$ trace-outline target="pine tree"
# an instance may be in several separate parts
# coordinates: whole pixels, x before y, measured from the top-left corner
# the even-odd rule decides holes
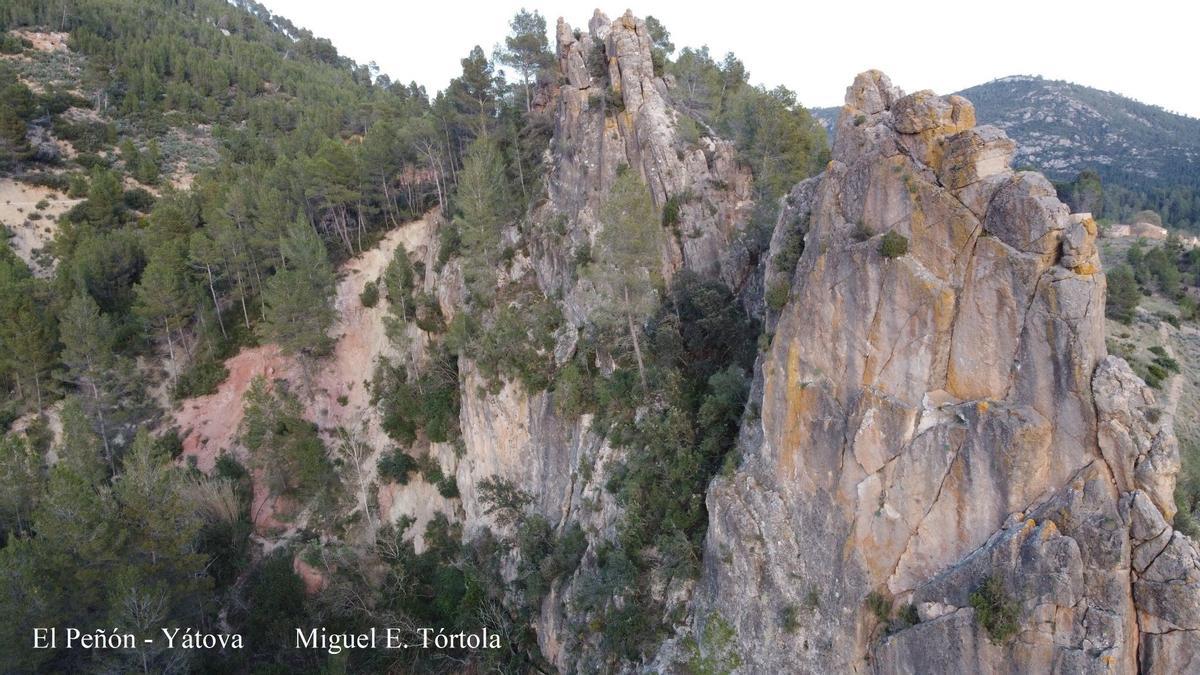
[[[59,459],[59,464],[90,483],[98,485],[107,477],[108,469],[101,460],[98,450],[102,443],[85,411],[81,395],[68,395],[64,400],[60,415],[62,430],[61,438],[55,449],[55,453]]]
[[[675,50],[675,46],[671,41],[671,37],[670,33],[660,21],[655,17],[648,14],[644,20],[654,48],[662,50],[665,55],[672,54]]]
[[[495,90],[497,81],[491,65],[480,46],[474,46],[467,58],[462,59],[462,75],[451,82],[447,92],[456,112],[463,120],[470,131],[470,138],[476,138],[486,134],[496,109],[496,99]]]
[[[8,320],[0,324],[0,344],[7,352],[6,357],[11,360],[12,368],[20,380],[32,385],[33,401],[39,411],[43,408],[45,384],[56,360],[55,347],[57,340],[53,322],[43,298],[33,294],[31,287],[29,293],[19,298],[12,312],[6,312]],[[26,389],[26,397],[31,392]]]
[[[31,149],[26,133],[26,123],[10,106],[0,105],[0,167],[4,167],[25,159],[29,156]]]
[[[71,462],[60,462],[51,470],[47,487],[33,512],[33,528],[39,536],[12,542],[0,550],[0,612],[7,620],[0,623],[0,640],[9,638],[7,626],[14,621],[24,632],[32,625],[115,625],[153,635],[162,627],[197,625],[202,618],[204,595],[210,583],[205,571],[207,560],[196,548],[202,522],[197,506],[189,500],[176,469],[154,454],[154,440],[142,430],[111,484]],[[55,658],[54,672],[81,672],[99,669],[92,650],[64,650],[46,655],[15,648],[0,650],[0,668],[26,671],[45,657]],[[159,672],[185,665],[176,662],[177,656],[150,648],[144,652],[107,653],[105,670]],[[5,645],[29,645],[27,638]]]
[[[86,222],[98,228],[109,228],[117,226],[124,220],[125,210],[123,202],[123,192],[120,179],[114,172],[100,168],[96,168],[91,172],[87,200],[84,204],[83,217]]]
[[[173,332],[182,330],[184,322],[191,313],[194,306],[194,294],[188,282],[186,270],[182,257],[175,248],[168,248],[151,258],[143,272],[141,280],[134,288],[136,296],[135,312],[150,326],[160,331],[168,347],[168,353],[173,367],[172,378],[178,373],[179,367],[176,355]]]
[[[220,302],[216,288],[217,283],[221,280],[224,264],[219,247],[209,234],[205,232],[199,231],[193,233],[189,239],[188,252],[188,264],[194,269],[199,271],[202,275],[212,301],[215,315],[223,338],[227,339],[228,335],[222,314]]]
[[[159,146],[156,140],[151,140],[145,152],[139,154],[134,171],[135,178],[140,182],[146,185],[156,185],[159,181],[161,154]]]
[[[6,317],[0,324],[0,374],[11,374],[15,379],[17,394],[27,402],[32,398],[38,409],[42,409],[44,384],[51,369],[55,364],[57,336],[48,301],[48,289],[44,282],[34,279],[20,261],[10,254],[0,251],[0,317]]]
[[[459,211],[453,222],[459,232],[464,260],[463,269],[468,287],[480,298],[490,298],[495,282],[495,267],[500,255],[501,231],[509,214],[509,191],[501,158],[494,142],[487,137],[482,137],[473,142],[464,162],[455,196],[455,205]]]
[[[8,536],[26,534],[31,526],[31,513],[42,491],[45,478],[42,458],[28,439],[12,434],[0,436],[0,541],[7,541]]]
[[[627,332],[634,353],[643,390],[647,388],[646,368],[639,337],[643,323],[656,306],[655,287],[660,276],[662,248],[662,231],[648,190],[635,171],[626,169],[619,174],[601,209],[600,218],[603,229],[599,236],[598,249],[593,255],[594,261],[584,272],[607,302],[608,310],[601,313],[600,322],[623,327]]]
[[[407,321],[412,307],[412,294],[416,284],[414,272],[406,251],[403,246],[397,246],[392,258],[385,270],[383,278],[383,284],[386,291],[390,314],[402,321]]]
[[[403,150],[399,147],[397,130],[390,118],[384,118],[371,126],[366,135],[360,150],[360,166],[365,183],[378,191],[384,205],[384,211],[393,228],[398,226],[397,212],[399,211],[398,198],[393,182],[398,172]]]
[[[113,370],[115,335],[110,322],[101,314],[98,306],[86,292],[77,292],[72,298],[62,316],[60,330],[63,336],[64,349],[62,356],[69,380],[79,391],[89,418],[93,419],[104,448],[104,455],[111,470],[115,471],[114,450],[110,441],[113,424],[109,414],[118,405],[108,387],[108,378]]]
[[[33,97],[31,91],[22,83],[17,81],[15,73],[4,64],[0,62],[0,82],[9,82],[0,87],[0,167],[28,159],[31,154],[31,148],[27,135],[27,121],[33,112]]]
[[[151,418],[153,407],[146,397],[145,387],[139,382],[132,361],[116,351],[116,333],[110,320],[101,313],[94,300],[86,292],[76,292],[60,318],[60,333],[63,345],[62,361],[66,369],[65,380],[76,388],[83,409],[100,441],[105,459],[110,471],[115,471],[117,455],[124,445],[130,428]]]
[[[524,91],[525,109],[527,113],[531,110],[531,81],[535,80],[540,72],[551,64],[553,59],[548,46],[545,18],[537,11],[530,12],[522,8],[510,22],[511,33],[505,39],[505,50],[500,53],[499,58],[502,63],[516,69],[520,75]]]
[[[358,164],[358,158],[342,143],[331,139],[324,142],[317,153],[304,166],[307,182],[304,195],[325,217],[315,221],[321,224],[328,222],[332,224],[332,233],[345,247],[348,255],[354,255],[356,241],[361,252],[362,246],[363,223],[359,206],[362,196],[357,188],[361,169]],[[352,211],[356,217],[351,221]]]
[[[1107,294],[1106,315],[1110,318],[1125,324],[1131,323],[1134,317],[1136,308],[1141,298],[1142,294],[1132,268],[1128,265],[1118,265],[1107,274]]]
[[[335,290],[335,277],[324,246],[314,230],[304,220],[299,220],[288,228],[287,238],[281,242],[282,266],[268,281],[264,290],[266,317],[259,327],[262,337],[279,345],[285,353],[317,356],[325,354],[332,344],[327,332],[337,317],[331,303]]]

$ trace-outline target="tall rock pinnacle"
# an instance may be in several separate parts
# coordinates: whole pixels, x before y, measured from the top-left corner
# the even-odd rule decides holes
[[[677,129],[684,114],[673,106],[666,81],[654,71],[649,33],[643,20],[628,12],[612,22],[598,9],[590,21],[588,32],[575,31],[561,18],[557,26],[557,55],[563,83],[559,90],[549,197],[554,209],[571,220],[579,237],[594,237],[598,208],[622,165],[638,171],[648,186],[656,206],[662,207],[672,200],[677,210],[679,234],[664,252],[664,277],[683,267],[704,274],[719,275],[736,288],[750,271],[746,265],[730,261],[729,253],[737,232],[745,225],[751,206],[751,175],[738,163],[734,144],[708,133],[692,145],[682,140]]]
[[[1015,144],[995,127],[977,127],[969,100],[924,91],[904,96],[881,72],[859,74],[847,92],[831,163],[823,174],[797,186],[787,202],[779,228],[801,223],[805,244],[768,352],[763,356],[756,390],[762,414],[743,425],[741,469],[713,483],[704,578],[694,604],[694,633],[703,645],[706,624],[719,618],[732,627],[743,667],[749,672],[1172,672],[1200,668],[1200,572],[1195,544],[1169,527],[1178,455],[1170,420],[1124,362],[1105,355],[1104,282],[1095,246],[1096,226],[1088,214],[1069,214],[1044,176],[1009,168]],[[1007,632],[971,605],[1000,599],[1015,609],[1015,626]]]

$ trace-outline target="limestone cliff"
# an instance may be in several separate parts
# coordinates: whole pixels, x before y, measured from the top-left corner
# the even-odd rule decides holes
[[[1105,355],[1103,279],[1090,215],[1070,214],[1042,175],[1009,168],[1016,145],[995,127],[977,127],[969,100],[923,92],[905,96],[878,71],[861,74],[848,90],[831,162],[823,174],[798,184],[784,200],[766,261],[754,260],[741,240],[751,209],[751,177],[730,143],[709,134],[690,144],[681,139],[671,80],[655,73],[647,27],[629,13],[612,22],[597,11],[585,33],[559,21],[557,35],[560,82],[539,92],[538,103],[555,117],[546,194],[527,218],[504,234],[520,250],[500,281],[500,290],[529,287],[563,309],[552,358],[567,364],[598,307],[579,271],[577,251],[597,242],[600,209],[622,166],[641,174],[674,237],[664,238],[661,274],[666,279],[685,269],[724,281],[758,312],[762,289],[783,288],[786,300],[765,310],[768,333],[739,435],[740,467],[713,482],[707,494],[709,522],[701,580],[662,587],[663,622],[678,629],[647,668],[690,673],[699,664],[745,672],[1183,672],[1200,666],[1200,551],[1170,527],[1178,459],[1170,415],[1123,361]],[[622,510],[604,485],[625,452],[592,430],[590,416],[563,415],[549,390],[530,394],[517,381],[490,388],[474,362],[460,359],[462,452],[453,463],[467,536],[497,527],[478,491],[483,479],[501,477],[532,496],[532,507],[560,531],[573,522],[584,526],[588,549],[578,570],[548,590],[534,624],[543,657],[562,673],[638,665],[606,654],[571,601],[596,569],[597,550],[614,537]],[[453,262],[435,284],[444,315],[452,315],[463,291]]]
[[[668,281],[683,268],[738,288],[751,284],[755,265],[739,238],[751,211],[751,176],[728,141],[703,133],[697,143],[685,143],[677,130],[682,113],[671,102],[670,81],[655,73],[646,23],[628,13],[612,21],[597,10],[585,32],[574,30],[561,18],[557,27],[557,54],[560,82],[540,98],[555,117],[546,196],[520,231],[509,234],[528,243],[528,257],[521,257],[500,284],[514,286],[532,280],[542,296],[560,299],[564,322],[558,333],[554,357],[560,365],[572,359],[580,334],[589,329],[597,296],[580,276],[576,253],[595,244],[600,233],[599,210],[620,170],[637,171],[649,188],[656,210],[672,212],[662,251],[661,276]],[[518,383],[508,383],[498,392],[487,391],[475,365],[463,360],[461,425],[466,450],[456,469],[468,533],[494,524],[478,494],[479,481],[494,476],[506,479],[533,497],[533,508],[560,528],[571,522],[586,526],[592,548],[610,538],[620,510],[604,485],[621,452],[591,430],[591,416],[565,417],[556,411],[552,392],[529,393]],[[544,601],[536,632],[545,657],[564,673],[577,669],[581,651],[590,649],[575,633],[580,617],[570,616],[571,581]]]
[[[710,658],[730,657],[745,672],[1186,672],[1200,667],[1200,571],[1195,543],[1171,529],[1172,493],[1179,460],[1169,416],[1123,361],[1105,355],[1104,280],[1094,248],[1096,226],[1087,214],[1071,215],[1042,175],[1009,169],[1015,145],[994,127],[976,127],[970,101],[924,91],[906,96],[878,71],[862,73],[848,90],[829,167],[790,194],[778,228],[799,228],[805,243],[768,351],[763,355],[740,441],[743,464],[731,478],[716,478],[707,496],[710,517],[703,576],[693,607],[692,637],[667,646],[657,662],[663,670],[681,662],[682,644],[695,640]],[[987,599],[1016,610],[1012,636],[979,609]],[[714,623],[732,628],[732,644],[712,640]],[[774,253],[786,236],[776,232]]]

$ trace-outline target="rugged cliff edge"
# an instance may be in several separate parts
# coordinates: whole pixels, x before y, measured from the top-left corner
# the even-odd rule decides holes
[[[1103,331],[1104,281],[1094,247],[1096,228],[1088,214],[1070,215],[1042,175],[1009,169],[1014,144],[994,127],[976,127],[970,102],[925,91],[905,96],[880,72],[860,74],[848,91],[829,168],[793,190],[778,227],[801,229],[805,244],[769,349],[762,357],[740,442],[744,462],[732,478],[716,478],[707,496],[710,517],[703,576],[693,606],[693,634],[704,652],[748,672],[1186,672],[1200,667],[1200,573],[1196,543],[1171,529],[1172,491],[1180,463],[1169,416],[1124,361],[1106,356]],[[679,658],[676,642],[659,654],[662,668]]]
[[[877,71],[861,74],[849,88],[830,165],[784,198],[765,260],[744,240],[754,206],[751,175],[732,144],[708,130],[685,142],[671,78],[656,73],[647,25],[628,13],[612,21],[597,11],[584,33],[560,20],[557,30],[559,81],[540,90],[537,103],[554,118],[545,196],[522,221],[504,229],[515,255],[498,279],[497,298],[535,295],[562,312],[550,356],[558,368],[573,361],[604,308],[579,258],[603,237],[602,210],[623,170],[637,172],[671,236],[663,237],[658,275],[668,283],[683,271],[724,284],[766,327],[733,463],[707,490],[708,527],[700,576],[653,577],[647,585],[654,625],[673,632],[655,654],[614,653],[592,626],[611,619],[579,602],[605,574],[602,561],[627,515],[610,485],[633,451],[593,429],[593,415],[564,412],[554,387],[531,392],[516,379],[495,383],[467,355],[459,358],[462,448],[430,443],[429,454],[455,478],[462,504],[452,506],[466,538],[509,531],[481,487],[498,478],[530,498],[528,508],[559,535],[578,525],[584,541],[577,567],[549,584],[531,617],[544,664],[563,673],[602,670],[673,672],[1186,672],[1200,667],[1200,550],[1170,526],[1179,460],[1170,415],[1124,361],[1105,355],[1104,281],[1095,247],[1096,226],[1088,214],[1070,214],[1042,175],[1009,168],[1016,145],[995,127],[977,127],[969,100],[922,91],[906,96]],[[434,266],[431,229],[405,247],[426,261],[424,286],[450,320],[468,299],[460,260]],[[420,524],[441,504],[423,484],[380,490],[381,521],[416,515]],[[611,376],[616,362],[592,341],[596,369]],[[509,581],[530,561],[511,551],[502,574]],[[413,332],[411,359],[427,359],[427,343]],[[643,405],[635,417],[659,414]]]
[[[668,282],[683,269],[737,289],[753,285],[756,266],[740,238],[753,206],[750,174],[730,142],[703,132],[695,143],[684,143],[678,129],[682,113],[671,103],[670,82],[654,71],[651,38],[644,21],[628,13],[612,21],[597,10],[584,33],[560,19],[557,28],[557,57],[560,80],[542,98],[554,114],[554,134],[550,149],[546,199],[529,215],[527,258],[521,257],[501,286],[515,287],[531,278],[542,295],[559,299],[564,321],[556,336],[554,359],[559,366],[570,361],[599,308],[597,294],[580,272],[577,251],[591,249],[601,235],[600,210],[621,170],[635,171],[648,188],[656,210],[672,209],[671,236],[664,237],[658,275]],[[536,633],[544,656],[565,673],[581,667],[581,654],[597,648],[576,633],[585,620],[571,606],[578,582],[593,571],[597,548],[613,536],[620,509],[604,485],[624,452],[591,431],[592,416],[568,417],[557,410],[553,392],[528,393],[519,383],[508,383],[498,392],[487,391],[474,365],[464,361],[461,424],[466,451],[456,470],[468,532],[494,524],[477,488],[481,481],[497,476],[532,496],[534,509],[560,529],[576,522],[591,534],[583,571],[543,601]],[[676,605],[687,598],[687,588],[674,590]]]

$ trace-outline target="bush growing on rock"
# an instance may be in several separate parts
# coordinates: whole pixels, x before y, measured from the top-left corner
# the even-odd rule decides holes
[[[1002,581],[996,577],[989,577],[969,596],[969,604],[975,611],[975,617],[988,633],[992,641],[997,644],[1004,643],[1018,631],[1018,607],[1005,591]]]
[[[788,283],[781,281],[772,285],[768,290],[766,294],[766,301],[769,308],[773,311],[780,311],[785,306],[790,293],[790,287]]]
[[[889,232],[881,238],[879,250],[881,256],[888,259],[893,259],[907,254],[909,243],[908,238],[895,232]]]
[[[360,301],[363,306],[367,308],[372,308],[377,304],[379,297],[378,285],[374,281],[369,281],[364,286],[363,290],[360,294]]]
[[[405,486],[409,480],[409,474],[418,470],[418,464],[416,460],[399,448],[395,448],[391,453],[381,456],[377,465],[379,476],[384,479]]]

